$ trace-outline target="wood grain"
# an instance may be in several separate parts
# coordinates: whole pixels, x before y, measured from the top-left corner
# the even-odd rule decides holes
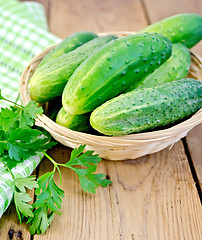
[[[0,220],[0,239],[3,240],[11,240],[9,239],[16,240],[29,240],[30,238],[30,234],[25,223],[21,224],[20,223],[17,217],[17,212],[16,214],[15,208],[13,204],[11,204],[6,212]],[[9,237],[10,235],[10,239]]]
[[[193,164],[201,189],[202,189],[202,164],[201,160],[202,152],[202,124],[196,127],[191,131],[190,132],[186,138],[187,143],[189,152],[192,160]]]
[[[29,226],[24,222],[22,225],[19,221],[15,208],[14,203],[12,203],[4,214],[0,220],[0,240],[30,240],[31,235],[30,234],[28,228]],[[32,191],[29,190],[28,192],[34,201],[34,193],[33,189]],[[34,202],[29,202],[32,203]],[[9,237],[10,235],[10,239]]]
[[[171,151],[167,149],[155,154],[151,155],[135,160],[117,162],[107,161],[103,161],[99,166],[98,172],[102,172],[108,175],[112,181],[112,185],[107,188],[99,188],[96,195],[85,194],[81,190],[77,176],[71,171],[64,169],[62,170],[63,178],[61,186],[65,192],[65,198],[63,202],[62,212],[63,216],[56,216],[51,226],[43,237],[43,240],[54,240],[58,238],[65,239],[78,240],[76,239],[84,240],[123,239],[121,240],[136,239],[166,240],[175,239],[200,239],[202,235],[202,211],[200,202],[196,188],[190,171],[188,162],[184,152],[182,143],[178,142]],[[62,146],[58,146],[50,151],[51,156],[58,161],[66,162],[71,150]],[[52,167],[48,161],[44,161],[40,168],[41,173],[52,170]],[[35,236],[33,240],[40,240],[42,236]]]
[[[201,230],[201,218],[202,216],[198,194],[189,167],[182,143],[178,142],[171,151],[167,149],[159,153],[148,156],[139,160],[116,162],[103,161],[99,166],[98,171],[108,174],[113,183],[109,188],[99,188],[97,194],[93,196],[83,193],[80,188],[77,176],[69,170],[63,170],[62,173],[66,176],[62,182],[62,186],[65,192],[65,198],[62,210],[63,216],[56,216],[51,226],[42,239],[57,239],[58,235],[62,239],[84,239],[124,239],[200,239],[202,235]],[[142,1],[85,1],[73,1],[60,1],[52,1],[50,5],[50,28],[53,33],[63,37],[73,32],[85,29],[98,32],[102,31],[119,30],[138,30],[144,27],[151,21],[150,16],[146,11],[146,4]],[[69,157],[70,149],[61,146],[55,148],[51,151],[51,155],[57,160],[63,161]],[[49,169],[49,163],[45,162],[41,165],[40,174],[42,174]],[[34,239],[39,240],[41,236],[35,236]],[[162,18],[168,16],[164,14]],[[148,11],[153,11],[152,8]]]
[[[66,0],[52,0],[50,3],[50,19],[49,23],[51,32],[63,38],[72,33],[78,31],[84,30],[88,30],[97,32],[110,31],[137,31],[146,26],[147,24],[142,6],[140,0],[115,0],[94,0],[82,1],[74,0],[76,1]]]
[[[202,239],[202,211],[199,196],[192,176],[187,158],[181,140],[170,149],[166,149],[158,153],[143,157],[136,160],[114,162],[108,161],[103,161],[99,164],[98,171],[107,174],[113,183],[109,188],[99,188],[96,195],[86,194],[81,190],[77,176],[71,171],[67,169],[62,169],[63,178],[61,186],[65,192],[65,197],[63,201],[62,216],[55,215],[53,222],[44,236],[35,235],[33,240],[55,240],[59,239],[64,240],[68,239],[75,240],[159,240],[197,240]],[[137,31],[151,22],[157,21],[170,15],[185,11],[201,13],[201,1],[177,0],[124,0],[91,0],[85,1],[73,0],[39,0],[46,8],[49,18],[50,28],[53,33],[61,37],[65,37],[73,32],[83,30],[89,30],[97,32],[122,30]],[[13,226],[15,230],[22,229],[24,240],[29,240],[30,236],[24,225],[18,225],[17,218],[11,206],[2,219],[0,229],[4,229],[4,235],[0,235],[0,239],[6,239],[8,226]],[[187,139],[191,157],[199,162],[201,154],[196,154],[201,147],[200,143],[201,135],[191,131],[193,135]],[[58,145],[49,152],[56,161],[65,162],[70,157],[71,149]],[[40,166],[40,175],[53,169],[51,163],[45,159]],[[197,48],[198,53],[202,52]]]
[[[100,170],[108,174],[113,182],[112,186],[107,189],[100,189],[95,197],[80,193],[78,195],[78,179],[67,176],[72,185],[66,190],[68,195],[71,196],[63,207],[63,212],[72,220],[66,224],[63,222],[68,221],[67,217],[58,218],[58,222],[53,224],[47,233],[47,239],[53,239],[56,235],[58,225],[63,226],[62,239],[67,235],[72,239],[181,239],[200,239],[201,235],[201,226],[194,227],[197,222],[201,222],[201,218],[200,203],[193,179],[189,169],[189,165],[184,153],[182,144],[178,142],[171,151],[165,150],[160,153],[152,155],[137,161],[129,161],[117,163],[103,162],[99,167]],[[63,37],[65,36],[63,30],[72,32],[77,31],[77,25],[80,29],[85,29],[86,24],[93,31],[124,30],[131,30],[131,5],[129,1],[123,3],[128,7],[128,14],[124,16],[121,13],[121,18],[117,18],[118,7],[119,1],[111,8],[110,17],[103,13],[99,3],[96,8],[92,2],[84,3],[79,8],[77,3],[67,6],[68,10],[64,8],[59,11],[53,7],[55,2],[53,0],[50,10],[50,14],[51,18],[50,23],[52,31]],[[59,13],[69,11],[72,21],[65,21],[63,22],[59,19],[65,16]],[[107,8],[111,2],[103,1],[103,5]],[[141,29],[146,24],[139,24],[135,30]],[[122,18],[127,17],[127,23],[123,26]],[[140,12],[145,13],[145,9],[141,6]],[[146,15],[144,16],[144,23],[148,23]],[[104,20],[100,25],[99,18]],[[91,16],[90,20],[86,19],[86,16]],[[189,208],[188,212],[183,210]],[[137,15],[137,8],[134,14]],[[113,21],[113,26],[109,23]],[[167,16],[165,13],[162,18]],[[75,180],[77,184],[75,188]]]
[[[154,0],[152,1],[148,0],[144,0],[145,7],[149,17],[151,23],[153,23],[162,19],[169,16],[180,13],[196,13],[202,15],[202,1],[198,0],[188,1],[190,0],[177,0],[179,1],[173,0],[166,1],[164,0]],[[200,161],[202,154],[202,125],[194,129],[187,135],[186,139],[188,146],[192,159],[198,179],[199,179],[201,188],[202,188],[201,181],[202,183],[202,162]],[[202,56],[202,41],[196,45],[192,50],[192,51],[200,56]]]
[[[15,203],[12,203],[4,214],[0,220],[0,240],[11,240],[9,239],[16,240],[30,240],[31,238],[31,236],[28,229],[29,226],[25,223],[21,224],[18,219],[14,204]],[[40,0],[36,1],[44,5],[45,9],[48,9],[48,0]],[[34,191],[27,191],[30,192],[31,195],[34,200]],[[19,0],[22,2],[25,0]],[[47,14],[48,14],[47,10],[46,13]],[[35,174],[35,173],[36,172],[32,173]]]
[[[151,23],[153,23],[167,17],[180,13],[196,13],[202,15],[202,1],[200,0],[191,0],[193,1],[187,0],[151,0],[142,0],[144,3],[150,22]],[[202,56],[202,42],[201,42],[196,45],[196,46],[192,48],[193,52],[194,52]]]
[[[143,0],[148,13],[149,18],[151,22],[152,23],[175,14],[182,13],[194,13],[201,14],[202,10],[202,2],[199,0],[191,0],[193,1],[187,0],[177,0],[179,1],[171,0],[147,0]]]

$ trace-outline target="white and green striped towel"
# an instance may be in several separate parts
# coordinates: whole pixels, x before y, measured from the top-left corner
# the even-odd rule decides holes
[[[16,0],[0,0],[0,89],[2,90],[3,96],[14,101],[17,99],[19,92],[19,80],[22,72],[25,67],[36,54],[50,45],[60,41],[61,39],[49,33],[43,7],[39,4],[35,2],[19,2]],[[1,217],[11,202],[13,194],[13,181],[11,176],[3,166],[0,158],[0,217]],[[16,177],[25,177],[30,175],[39,163],[43,156],[40,152],[37,156],[34,156],[26,160],[22,163],[13,163],[11,170]],[[8,106],[9,105],[0,101],[0,108]]]

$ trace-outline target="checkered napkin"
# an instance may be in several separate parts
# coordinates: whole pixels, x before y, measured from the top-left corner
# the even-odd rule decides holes
[[[35,55],[50,45],[60,41],[59,38],[49,33],[48,30],[43,7],[39,4],[35,2],[19,2],[16,0],[0,0],[0,88],[4,97],[14,101],[18,98],[19,92],[19,80],[22,72],[25,67]],[[0,158],[0,218],[8,206],[13,198],[13,181],[11,176],[4,167]],[[37,166],[42,158],[42,154],[38,152],[38,154],[20,163],[11,163],[11,170],[16,177],[25,177],[30,175]],[[8,104],[1,101],[0,104],[0,108],[8,106]]]

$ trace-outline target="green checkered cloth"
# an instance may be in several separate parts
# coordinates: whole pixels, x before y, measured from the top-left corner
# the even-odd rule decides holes
[[[0,0],[0,89],[2,90],[3,96],[15,102],[19,94],[19,81],[22,71],[34,56],[50,45],[60,41],[61,39],[49,33],[43,7],[39,4],[35,2],[19,2],[16,0]],[[13,181],[11,176],[4,167],[0,158],[0,218],[12,201],[13,193]],[[13,162],[10,169],[16,177],[25,177],[31,174],[40,162],[43,156],[40,152],[38,154],[20,163]],[[0,102],[0,107],[7,107],[9,103]]]
[[[2,9],[7,10],[11,13],[13,14],[17,14],[19,17],[27,20],[33,23],[39,27],[44,29],[48,31],[48,27],[45,15],[44,9],[41,5],[36,2],[19,2],[16,0],[0,0],[0,5]]]

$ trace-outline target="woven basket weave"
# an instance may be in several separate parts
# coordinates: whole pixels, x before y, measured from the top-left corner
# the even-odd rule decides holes
[[[186,136],[191,129],[202,122],[202,109],[201,109],[187,120],[182,122],[167,129],[149,132],[114,137],[93,135],[85,133],[74,131],[59,125],[43,114],[39,116],[36,121],[36,125],[40,126],[47,130],[52,136],[55,139],[63,145],[73,148],[77,147],[82,144],[86,144],[85,150],[92,150],[103,158],[110,160],[119,160],[134,159],[149,154],[157,152],[169,146],[171,146],[182,138]],[[54,45],[42,51],[42,52],[31,60],[30,64],[26,67],[21,77],[20,84],[20,93],[23,104],[26,105],[31,100],[28,89],[28,83],[36,68],[42,59],[55,45]],[[192,58],[189,76],[202,81],[202,63],[201,59],[191,52],[191,58]],[[113,34],[121,37],[130,34],[134,34],[135,32],[110,32],[98,34],[101,36],[108,34]]]

